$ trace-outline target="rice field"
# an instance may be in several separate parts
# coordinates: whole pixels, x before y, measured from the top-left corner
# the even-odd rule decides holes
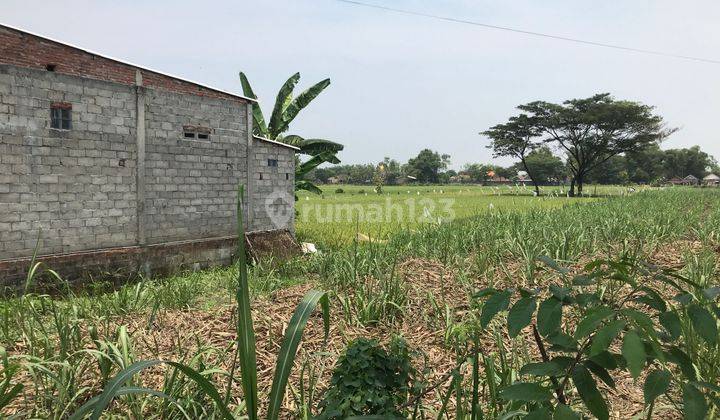
[[[34,294],[0,300],[0,414],[9,418],[258,418],[343,418],[330,410],[342,406],[342,397],[363,399],[362,392],[383,392],[372,399],[397,402],[388,411],[356,412],[406,418],[521,418],[533,413],[538,418],[628,418],[714,418],[719,414],[720,348],[708,332],[718,331],[720,270],[720,190],[681,188],[630,191],[620,187],[598,188],[594,198],[570,199],[559,193],[535,197],[523,187],[501,191],[485,187],[386,187],[381,196],[363,187],[332,186],[323,196],[299,197],[298,237],[316,243],[323,252],[289,261],[263,264],[245,269],[244,264],[161,279],[148,279],[112,290],[99,279],[85,290],[58,297]],[[456,216],[449,220],[406,205],[407,223],[381,218],[352,218],[328,222],[307,217],[302,204],[358,205],[365,212],[393,197],[435,200],[454,199]],[[394,360],[404,378],[393,387],[363,388],[356,376],[372,370],[352,371],[352,343],[365,361]],[[540,316],[547,303],[560,302],[565,348]],[[518,324],[518,308],[538,300],[538,314]],[[570,355],[581,364],[564,373],[558,364]],[[301,338],[293,360],[289,337]],[[677,295],[669,283],[689,284]],[[604,351],[590,357],[599,341],[605,343]],[[599,354],[610,354],[612,363],[600,362]],[[618,311],[601,319],[606,306]],[[286,388],[277,385],[278,377],[287,379]]]
[[[532,187],[519,185],[488,186],[466,185],[431,186],[384,186],[380,195],[376,193],[373,186],[324,185],[322,195],[300,192],[296,206],[297,213],[296,223],[297,233],[300,240],[316,243],[320,249],[338,249],[351,243],[356,236],[385,240],[400,230],[412,230],[424,225],[434,225],[493,212],[525,212],[538,209],[554,209],[569,205],[591,202],[613,196],[624,196],[641,189],[618,186],[588,186],[589,196],[580,199],[566,197],[567,189],[563,187],[543,187],[541,197],[534,197]]]

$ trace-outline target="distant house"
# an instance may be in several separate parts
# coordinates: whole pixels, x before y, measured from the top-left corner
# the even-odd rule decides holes
[[[346,182],[347,178],[345,175],[337,175],[339,176],[334,176],[330,177],[327,179],[327,183],[332,184],[341,184]]]
[[[666,182],[669,184],[674,185],[682,185],[684,184],[684,180],[682,178],[676,177],[674,177]]]
[[[684,184],[682,185],[698,185],[699,183],[699,179],[696,177],[692,175],[689,175],[684,178],[683,177]]]
[[[719,186],[720,184],[720,176],[710,173],[712,174],[710,174],[703,178],[703,184],[709,186]]]

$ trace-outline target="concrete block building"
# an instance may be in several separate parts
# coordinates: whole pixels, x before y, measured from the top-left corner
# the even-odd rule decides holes
[[[152,275],[181,268],[195,268],[229,263],[236,246],[236,193],[239,183],[246,187],[244,217],[247,231],[293,230],[294,147],[252,135],[252,99],[113,59],[10,27],[0,25],[0,287],[14,287],[24,277],[36,245],[43,260],[69,280],[108,275],[123,277],[137,273]]]

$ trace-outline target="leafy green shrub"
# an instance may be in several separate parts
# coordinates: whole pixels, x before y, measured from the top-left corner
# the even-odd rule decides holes
[[[373,415],[404,418],[402,406],[414,390],[418,387],[417,374],[411,363],[411,353],[404,339],[395,336],[390,344],[388,350],[383,349],[376,340],[361,338],[351,343],[338,361],[333,373],[330,385],[320,405],[322,412],[317,419],[342,419],[352,416]]]
[[[363,189],[359,189],[357,192],[358,195],[364,194],[367,192]]]
[[[599,379],[609,388],[615,389],[614,371],[628,371],[635,380],[649,370],[643,386],[647,418],[651,418],[655,400],[660,396],[674,390],[674,395],[682,394],[682,410],[687,418],[712,418],[720,411],[719,389],[716,381],[700,368],[706,358],[717,360],[719,308],[716,303],[720,288],[700,284],[672,272],[651,267],[626,258],[618,260],[597,260],[587,265],[584,272],[575,276],[549,258],[540,258],[550,267],[560,273],[561,284],[552,284],[545,290],[507,290],[485,289],[474,296],[485,300],[480,315],[480,326],[486,328],[497,314],[507,310],[507,332],[513,338],[532,323],[532,338],[541,356],[540,361],[525,364],[520,370],[520,380],[500,390],[500,397],[507,402],[509,409],[526,410],[536,418],[572,415],[572,385],[588,411],[600,420],[609,419],[609,411],[603,394],[596,384]],[[667,300],[662,296],[667,289],[674,290],[676,297]],[[693,346],[703,347],[701,352],[691,350]]]
[[[340,194],[344,193],[344,190],[341,188],[337,188],[335,191],[336,194]]]

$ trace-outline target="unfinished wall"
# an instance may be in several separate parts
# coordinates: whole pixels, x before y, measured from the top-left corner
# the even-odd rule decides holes
[[[294,232],[294,184],[295,154],[294,150],[269,143],[255,138],[253,144],[250,160],[251,170],[253,179],[252,196],[253,207],[251,217],[250,230],[288,229]]]
[[[246,104],[204,97],[186,95],[156,90],[147,90],[146,119],[145,221],[147,244],[231,235],[236,231],[236,192],[239,184],[247,185],[247,121]],[[208,140],[187,140],[183,138],[183,125],[203,126],[212,130]],[[257,228],[267,228],[261,224]]]
[[[38,239],[42,254],[63,253],[90,249],[130,245],[136,243],[135,173],[136,151],[135,128],[135,96],[132,88],[117,84],[4,65],[0,65],[0,259],[28,256],[32,253]],[[72,130],[54,130],[50,128],[50,107],[53,102],[72,102]]]

